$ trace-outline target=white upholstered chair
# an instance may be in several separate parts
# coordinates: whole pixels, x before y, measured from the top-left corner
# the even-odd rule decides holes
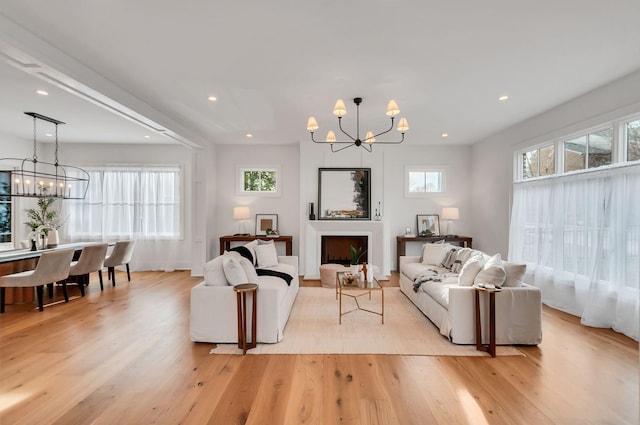
[[[112,286],[116,285],[115,276],[115,267],[119,265],[125,265],[126,267],[128,280],[131,280],[130,276],[129,263],[133,254],[135,243],[135,241],[120,241],[116,242],[111,255],[104,260],[104,267],[107,267],[108,271],[108,277],[112,282]]]
[[[43,289],[44,285],[54,282],[63,282],[63,289],[65,296],[65,300],[68,300],[65,281],[68,275],[72,258],[74,253],[74,249],[63,249],[43,253],[39,259],[36,268],[33,270],[12,274],[0,277],[0,313],[4,313],[5,307],[5,295],[7,287],[35,287],[36,289],[38,306],[40,311],[43,311]]]
[[[85,294],[84,287],[89,285],[89,281],[90,273],[98,271],[101,290],[103,290],[103,285],[102,270],[105,258],[107,252],[108,244],[104,243],[105,244],[96,244],[88,245],[83,248],[78,261],[72,262],[69,272],[69,281],[74,280],[77,284],[83,297]]]

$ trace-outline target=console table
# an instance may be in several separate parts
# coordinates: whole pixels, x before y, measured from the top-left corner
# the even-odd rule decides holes
[[[257,239],[263,240],[265,241],[284,242],[286,247],[286,255],[291,257],[292,253],[292,236],[286,236],[270,237],[266,236],[244,235],[235,235],[231,236],[220,236],[220,254],[222,255],[225,250],[230,250],[232,242],[250,242]]]
[[[397,236],[397,261],[396,266],[399,271],[399,257],[406,255],[406,242],[415,242],[432,243],[442,241],[456,243],[463,247],[472,248],[472,238],[463,236],[417,236],[413,237]]]

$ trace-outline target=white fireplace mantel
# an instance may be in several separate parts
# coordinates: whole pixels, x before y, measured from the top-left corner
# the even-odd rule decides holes
[[[318,221],[308,221],[306,227],[305,258],[305,279],[319,279],[319,269],[321,258],[321,242],[322,236],[368,236],[367,264],[379,267],[379,276],[386,279],[390,274],[390,262],[387,225],[382,221],[316,220]]]

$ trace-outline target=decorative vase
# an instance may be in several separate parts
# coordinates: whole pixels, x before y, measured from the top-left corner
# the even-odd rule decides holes
[[[54,229],[50,229],[48,233],[47,240],[47,248],[54,248],[58,246],[59,240],[59,236],[58,231]]]
[[[350,268],[351,274],[356,275],[357,275],[359,271],[359,267],[361,267],[357,264],[355,265],[350,265]]]

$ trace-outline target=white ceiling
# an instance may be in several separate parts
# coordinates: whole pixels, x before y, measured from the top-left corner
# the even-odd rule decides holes
[[[352,97],[362,97],[360,130],[382,131],[388,124],[384,112],[388,98],[395,98],[410,125],[405,144],[470,144],[640,68],[640,1],[632,0],[497,1],[353,0],[290,0],[217,2],[202,0],[119,0],[85,1],[3,0],[0,18],[19,27],[0,32],[0,42],[31,55],[41,63],[153,121],[155,128],[165,129],[194,144],[272,144],[310,142],[306,126],[307,116],[314,115],[320,124],[319,139],[337,126],[331,112],[336,99],[343,98],[350,112],[343,120],[344,128],[354,128]],[[74,142],[160,143],[174,142],[157,132],[116,115],[8,64],[0,64],[0,133],[31,139],[31,122],[22,112],[32,110],[69,123],[61,129],[61,141]],[[51,94],[45,98],[34,93],[41,87]],[[506,103],[496,100],[503,93],[511,97]],[[218,102],[208,102],[208,95],[217,95]],[[251,140],[244,137],[246,131],[255,134]]]

